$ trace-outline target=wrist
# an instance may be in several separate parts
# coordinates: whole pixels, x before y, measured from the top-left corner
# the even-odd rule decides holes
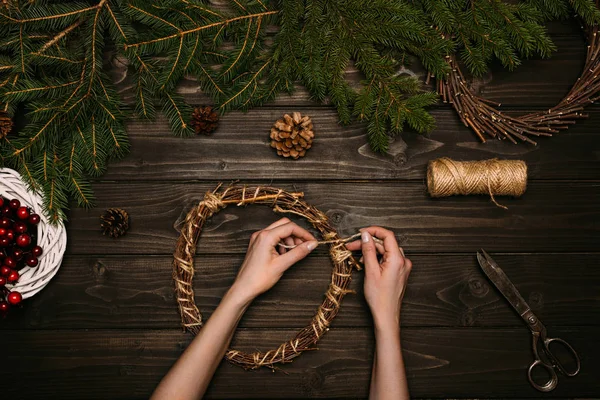
[[[235,306],[244,310],[250,305],[256,296],[251,294],[246,290],[238,286],[234,283],[227,292],[224,297],[222,301],[226,300],[234,304]]]
[[[373,317],[375,332],[377,334],[385,333],[384,334],[392,333],[391,334],[400,334],[400,325],[399,316],[391,315],[388,316],[374,315]]]

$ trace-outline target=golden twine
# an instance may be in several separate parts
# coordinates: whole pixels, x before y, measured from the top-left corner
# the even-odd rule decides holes
[[[527,167],[524,161],[518,160],[504,160],[492,159],[480,161],[457,161],[447,158],[439,158],[428,163],[427,176],[427,183],[429,194],[433,197],[445,197],[455,195],[489,194],[493,202],[499,207],[506,209],[508,208],[496,202],[494,195],[506,195],[519,197],[525,192],[527,184]]]
[[[360,265],[354,258],[344,244],[349,238],[341,239],[331,225],[327,216],[319,210],[302,200],[303,193],[290,193],[280,189],[269,187],[230,186],[220,191],[221,183],[214,191],[206,193],[204,199],[189,211],[184,222],[174,255],[173,274],[177,299],[183,327],[194,334],[198,333],[202,325],[202,317],[195,303],[193,286],[194,266],[194,257],[196,246],[204,224],[212,215],[229,205],[244,206],[248,204],[261,204],[270,206],[275,212],[296,214],[305,218],[322,234],[324,240],[320,243],[328,243],[330,247],[330,255],[333,262],[331,281],[324,300],[309,324],[298,332],[295,336],[275,349],[264,352],[247,353],[231,349],[226,352],[225,357],[231,363],[247,369],[257,369],[264,366],[274,368],[274,364],[290,362],[304,351],[315,349],[315,345],[325,332],[329,331],[329,325],[339,310],[343,297],[352,291],[348,289],[353,268],[360,269]]]

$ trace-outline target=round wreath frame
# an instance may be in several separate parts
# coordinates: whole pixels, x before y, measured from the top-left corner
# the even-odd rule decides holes
[[[441,95],[443,102],[452,104],[465,126],[470,127],[475,133],[482,143],[486,143],[484,133],[493,138],[500,139],[507,139],[516,144],[518,139],[536,145],[538,144],[528,136],[549,136],[567,129],[579,119],[589,117],[582,112],[586,106],[597,101],[600,88],[600,41],[597,24],[587,28],[588,42],[586,60],[582,73],[569,92],[557,105],[545,111],[532,113],[516,117],[512,117],[497,110],[500,104],[478,96],[469,89],[463,74],[454,55],[445,57],[450,67],[450,71],[444,78],[437,81],[437,91]]]
[[[18,172],[8,168],[0,168],[0,194],[9,199],[16,198],[24,205],[31,208],[35,214],[40,215],[41,220],[37,228],[37,244],[42,247],[43,253],[39,260],[39,264],[35,267],[24,267],[19,272],[20,276],[18,282],[13,285],[7,284],[6,287],[10,290],[18,291],[24,299],[32,297],[44,288],[57,273],[61,265],[67,242],[67,234],[63,222],[49,223],[44,210],[44,201],[42,196],[28,189],[27,185]]]
[[[206,220],[229,205],[244,206],[248,204],[258,204],[270,206],[276,213],[298,215],[308,220],[322,235],[324,240],[331,241],[329,251],[333,264],[331,280],[323,301],[309,324],[303,328],[293,337],[274,349],[263,352],[246,353],[238,350],[230,349],[225,353],[225,360],[249,370],[264,367],[275,368],[273,364],[290,362],[304,351],[315,350],[314,346],[329,329],[329,325],[338,313],[343,296],[354,291],[348,289],[351,279],[352,270],[361,268],[333,227],[325,214],[302,199],[304,193],[291,193],[279,188],[260,186],[251,187],[232,185],[220,191],[221,183],[211,192],[207,192],[201,202],[189,211],[183,224],[174,255],[173,274],[177,299],[183,327],[195,335],[200,331],[202,324],[202,316],[195,303],[193,286],[194,268],[194,256],[199,238]]]

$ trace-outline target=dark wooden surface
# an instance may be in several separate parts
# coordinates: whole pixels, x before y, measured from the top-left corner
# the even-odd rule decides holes
[[[126,159],[113,163],[104,177],[95,183],[98,208],[91,210],[73,209],[68,224],[69,243],[63,266],[49,286],[0,324],[2,398],[135,399],[148,397],[160,379],[192,338],[180,330],[171,277],[171,255],[177,235],[174,225],[188,208],[220,180],[267,184],[305,191],[307,200],[326,212],[342,235],[352,234],[361,226],[376,224],[392,228],[414,264],[402,314],[403,344],[411,392],[414,397],[526,398],[543,396],[530,387],[524,372],[532,359],[529,331],[478,269],[474,255],[481,246],[491,251],[552,334],[568,340],[582,356],[582,373],[574,378],[561,377],[557,390],[543,397],[599,397],[600,272],[598,246],[600,242],[600,134],[600,109],[592,106],[589,119],[552,139],[542,139],[537,147],[495,142],[480,145],[447,104],[433,107],[438,127],[426,137],[409,132],[394,142],[389,155],[375,155],[368,150],[363,125],[340,126],[333,108],[312,103],[302,87],[295,94],[248,113],[228,113],[213,136],[182,139],[172,136],[164,119],[152,123],[130,122],[131,153]],[[207,398],[366,398],[373,352],[372,322],[362,295],[362,273],[357,272],[352,285],[358,294],[346,296],[339,316],[317,350],[299,358],[280,372],[247,372],[225,363],[219,368]],[[474,91],[503,103],[502,109],[520,113],[547,108],[564,96],[579,73],[586,52],[577,25],[567,21],[549,27],[560,50],[551,60],[529,60],[513,74],[498,68],[473,83]],[[273,290],[259,298],[244,317],[234,341],[243,350],[266,349],[282,341],[308,322],[321,299],[329,281],[330,261],[321,248],[289,272]],[[495,157],[523,159],[529,164],[528,192],[520,199],[497,199],[510,210],[499,209],[484,197],[427,198],[424,182],[426,161],[443,155],[463,160]],[[196,290],[197,302],[207,318],[233,280],[251,232],[278,218],[267,208],[226,209],[209,221],[198,248]],[[305,159],[294,162],[277,158],[267,144],[268,128],[276,118],[295,109],[313,117],[318,140]],[[115,206],[129,210],[133,228],[119,241],[101,237],[97,221],[102,209]],[[179,89],[193,105],[205,100],[191,79]],[[126,79],[120,86],[127,95]]]

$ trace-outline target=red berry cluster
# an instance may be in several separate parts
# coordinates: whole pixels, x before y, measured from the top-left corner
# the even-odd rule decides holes
[[[0,314],[5,314],[11,306],[20,304],[23,296],[17,291],[11,291],[6,288],[6,284],[15,284],[19,279],[19,270],[26,266],[33,267],[38,266],[38,258],[42,255],[43,251],[41,247],[36,245],[37,225],[40,221],[40,216],[34,213],[27,207],[21,205],[18,199],[8,200],[0,195],[0,310]]]

